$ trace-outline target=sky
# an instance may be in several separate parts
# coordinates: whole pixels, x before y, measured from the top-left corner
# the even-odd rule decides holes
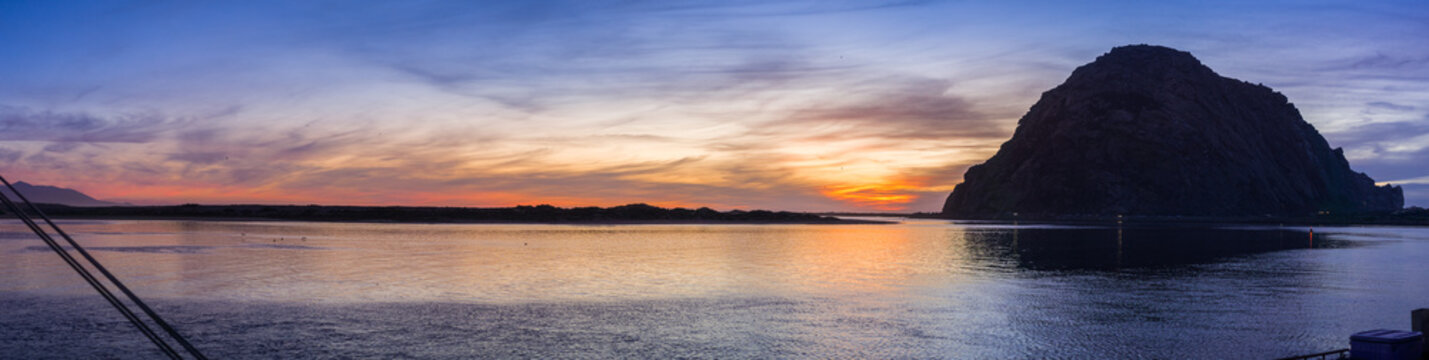
[[[1223,76],[1264,84],[1286,95],[1334,147],[1343,147],[1353,169],[1405,188],[1406,205],[1429,205],[1429,2],[1393,1],[422,1],[381,2],[252,1],[0,1],[0,174],[10,180],[75,188],[97,198],[138,204],[229,203],[364,205],[505,206],[517,205],[608,206],[640,202],[663,206],[810,211],[937,211],[966,168],[990,157],[1041,93],[1059,84],[1077,67],[1116,46],[1147,43],[1188,51]]]

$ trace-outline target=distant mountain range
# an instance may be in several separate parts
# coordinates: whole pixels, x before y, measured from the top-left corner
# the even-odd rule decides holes
[[[23,182],[12,183],[17,190],[33,203],[59,204],[63,205],[87,207],[121,206],[126,204],[98,200],[92,197],[72,189],[43,185],[34,185]],[[7,188],[0,184],[0,190],[14,202],[19,199]]]

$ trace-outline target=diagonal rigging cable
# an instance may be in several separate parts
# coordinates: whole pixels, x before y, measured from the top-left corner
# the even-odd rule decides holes
[[[71,256],[29,218],[18,214],[19,208],[2,193],[0,193],[0,198],[8,208],[34,232],[73,269],[80,274],[83,279],[97,291],[129,321],[133,324],[152,342],[171,359],[180,359],[179,355],[121,302]]]
[[[153,310],[73,239],[53,222],[47,215],[21,194],[7,180],[0,176],[0,182],[8,188],[32,210],[37,214],[52,228],[67,241],[70,246],[77,251],[133,302],[161,328],[174,339],[190,354],[197,359],[204,360],[208,359],[163,319],[158,313]]]
[[[8,209],[38,236],[103,297],[133,324],[152,342],[171,359],[182,359],[181,355],[121,301],[101,282],[71,255],[46,231],[41,227],[13,201],[1,191],[0,199]],[[207,360],[205,356],[135,294],[38,208],[18,191],[10,182],[0,176],[0,181],[14,194],[63,238],[108,280],[124,293],[127,298],[136,305],[172,338],[178,342],[194,359]]]

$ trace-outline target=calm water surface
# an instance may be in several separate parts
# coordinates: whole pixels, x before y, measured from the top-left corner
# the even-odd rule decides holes
[[[164,221],[68,221],[61,224],[213,358],[1072,358],[1267,358],[1345,348],[1350,333],[1375,328],[1409,328],[1409,310],[1429,306],[1429,228],[1336,228],[1244,227],[1087,227],[969,224],[917,220],[895,225],[459,225]],[[25,228],[12,220],[0,224],[0,358],[154,358],[160,354]]]

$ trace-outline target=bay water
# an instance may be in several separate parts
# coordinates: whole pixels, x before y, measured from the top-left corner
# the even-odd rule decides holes
[[[423,224],[176,221],[63,221],[59,224],[212,358],[1272,358],[1344,348],[1353,332],[1378,328],[1409,329],[1409,311],[1429,306],[1429,229],[1409,227],[1330,227],[1110,224],[1085,226],[976,223],[904,219],[902,223],[882,225],[633,225]],[[161,354],[19,222],[0,223],[0,358],[156,358]]]

